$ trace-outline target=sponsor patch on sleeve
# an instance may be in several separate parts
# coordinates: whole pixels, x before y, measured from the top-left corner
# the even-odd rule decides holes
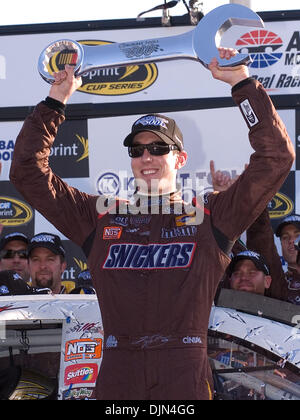
[[[259,121],[248,99],[245,99],[244,101],[240,103],[240,107],[243,114],[249,126],[252,127],[258,123]]]

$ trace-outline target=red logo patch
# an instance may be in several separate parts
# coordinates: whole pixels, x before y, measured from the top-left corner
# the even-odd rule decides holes
[[[122,231],[123,228],[118,226],[108,226],[110,227],[105,227],[103,233],[103,239],[118,239],[121,237]]]

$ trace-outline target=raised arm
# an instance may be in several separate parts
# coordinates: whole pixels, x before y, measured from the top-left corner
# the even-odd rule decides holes
[[[208,199],[208,204],[211,208],[212,220],[215,227],[225,235],[229,241],[235,241],[257,218],[263,211],[271,199],[280,188],[289,173],[291,167],[295,157],[295,151],[285,127],[264,88],[258,81],[248,77],[247,69],[244,65],[232,68],[219,68],[216,59],[211,62],[210,69],[213,77],[229,84],[232,88],[232,95],[235,102],[239,107],[249,129],[249,139],[254,152],[251,156],[249,165],[237,180],[227,190],[211,195]],[[234,127],[228,127],[229,130],[234,130]]]
[[[46,100],[38,104],[31,115],[27,117],[17,138],[10,173],[10,178],[12,182],[28,203],[45,217],[68,238],[81,246],[94,227],[96,216],[96,203],[97,197],[92,197],[71,187],[53,172],[49,165],[49,155],[59,127],[65,121],[65,105],[70,96],[81,85],[81,79],[74,77],[72,67],[66,65],[66,70],[55,75],[56,81],[51,87],[49,95]]]

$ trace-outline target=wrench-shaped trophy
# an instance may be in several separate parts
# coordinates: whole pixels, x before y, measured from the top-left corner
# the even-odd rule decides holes
[[[64,69],[66,63],[75,66],[74,73],[78,76],[95,69],[118,67],[134,64],[180,59],[190,59],[198,61],[207,68],[213,57],[219,57],[218,48],[222,36],[227,29],[234,25],[257,27],[264,27],[264,23],[258,15],[250,9],[244,6],[236,4],[227,4],[214,9],[204,16],[193,30],[174,36],[119,43],[115,43],[98,46],[86,46],[72,40],[64,39],[53,42],[43,50],[39,57],[38,68],[41,77],[50,84],[54,82],[53,73]],[[223,59],[218,59],[219,65],[224,67],[248,64],[251,60],[248,54],[238,54],[229,60]]]

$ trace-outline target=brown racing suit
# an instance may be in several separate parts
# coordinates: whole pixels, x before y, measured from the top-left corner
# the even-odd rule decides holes
[[[97,196],[92,196],[69,186],[52,172],[48,164],[48,156],[59,126],[64,120],[63,109],[49,99],[39,104],[25,122],[16,142],[11,171],[11,180],[27,201],[53,224],[67,237],[82,247],[86,254],[100,305],[104,329],[104,353],[97,384],[97,399],[187,400],[212,398],[207,350],[207,331],[210,312],[217,286],[230,260],[228,254],[233,243],[261,213],[285,180],[294,159],[294,151],[284,126],[261,84],[250,78],[233,87],[233,99],[244,111],[244,116],[250,129],[250,142],[255,151],[246,170],[226,192],[215,193],[206,197],[203,223],[198,225],[188,224],[193,219],[188,215],[160,214],[117,215],[109,212],[99,215],[96,210]],[[177,193],[170,197],[171,203],[181,199]],[[161,196],[157,201],[168,199]]]

